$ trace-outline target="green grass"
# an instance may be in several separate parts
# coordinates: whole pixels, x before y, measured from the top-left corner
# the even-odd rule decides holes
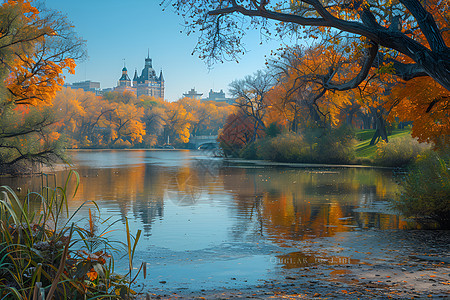
[[[356,133],[357,138],[358,142],[356,146],[356,158],[363,159],[372,159],[375,157],[376,149],[376,145],[370,145],[370,142],[375,130],[361,130]],[[405,130],[394,130],[390,136],[389,134],[389,139],[393,139],[409,135],[411,130],[407,129]]]

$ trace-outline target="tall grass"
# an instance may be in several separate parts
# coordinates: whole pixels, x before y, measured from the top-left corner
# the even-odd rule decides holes
[[[418,156],[426,151],[431,149],[432,145],[424,143],[420,143],[409,135],[391,139],[388,144],[384,141],[381,141],[377,144],[376,149],[375,159],[374,160],[377,165],[393,167],[403,167],[409,164],[415,160]]]
[[[111,231],[107,220],[103,221],[94,217],[90,208],[87,229],[74,224],[74,219],[77,214],[89,201],[85,202],[69,215],[68,198],[68,189],[75,179],[73,196],[75,196],[80,182],[78,173],[71,171],[62,187],[44,187],[40,193],[31,192],[22,200],[7,186],[0,186],[0,299],[63,299],[128,298],[135,293],[131,287],[137,276],[131,276],[134,253],[140,234],[139,230],[135,238],[130,233],[127,221],[127,243],[111,240],[108,236]],[[123,249],[129,253],[130,267],[129,274],[119,275],[114,272],[114,257]],[[38,211],[31,210],[30,203],[37,203],[40,207]],[[97,232],[97,222],[102,222],[103,231]],[[95,202],[89,202],[94,204],[95,209],[99,211]],[[145,270],[145,264],[140,268]]]

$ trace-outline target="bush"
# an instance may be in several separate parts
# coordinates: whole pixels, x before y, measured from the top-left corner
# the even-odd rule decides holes
[[[279,135],[275,138],[263,140],[258,142],[257,149],[257,157],[263,159],[280,162],[306,162],[309,158],[309,154],[306,149],[308,146],[303,140],[302,136],[298,134],[290,132],[288,132]]]
[[[429,152],[425,156],[420,156],[410,169],[408,174],[401,184],[401,192],[396,199],[392,200],[392,206],[406,217],[415,219],[419,223],[427,225],[431,223],[435,223],[441,228],[446,229],[450,229],[450,173],[449,168],[450,166],[448,158],[444,159],[435,152]]]
[[[258,143],[256,142],[252,142],[247,145],[240,151],[239,156],[240,157],[245,159],[252,160],[258,159],[257,151]]]
[[[282,133],[273,138],[266,138],[246,146],[240,153],[240,157],[247,159],[262,159],[280,162],[313,163],[350,163],[354,157],[354,150],[355,136],[353,131],[347,127],[342,127],[337,129],[331,129],[327,130],[319,128],[305,130],[302,134],[291,132]]]
[[[374,160],[376,164],[383,166],[398,167],[402,167],[407,165],[411,163],[418,155],[431,148],[429,144],[424,143],[420,143],[415,139],[410,136],[404,136],[398,138],[392,139],[388,144],[384,141],[380,141],[377,145],[376,155]]]
[[[281,134],[281,129],[279,125],[275,122],[273,122],[269,124],[269,125],[265,130],[266,137],[267,136],[272,138],[277,136],[280,134]]]
[[[330,129],[326,131],[317,139],[316,156],[316,161],[322,163],[338,163],[343,164],[352,162],[355,156],[355,145],[356,141],[355,137],[355,133],[350,127],[346,126],[342,126],[336,129]]]

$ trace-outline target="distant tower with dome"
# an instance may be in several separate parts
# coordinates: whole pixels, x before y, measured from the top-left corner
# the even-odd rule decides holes
[[[114,91],[121,92],[130,91],[135,92],[135,90],[132,86],[132,84],[131,80],[128,75],[126,66],[124,65],[123,69],[122,70],[122,74],[118,82],[117,88],[116,86],[114,89]]]
[[[122,70],[122,75],[118,82],[118,86],[113,90],[115,91],[124,92],[122,91],[130,90],[136,93],[137,97],[144,95],[152,96],[156,98],[160,98],[164,99],[164,79],[162,69],[158,77],[152,65],[152,60],[149,55],[145,60],[145,64],[140,76],[139,76],[136,68],[132,82],[127,73],[127,70],[125,66]]]

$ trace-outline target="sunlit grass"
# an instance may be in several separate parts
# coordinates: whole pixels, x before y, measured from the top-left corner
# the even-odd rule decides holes
[[[377,146],[375,145],[370,145],[370,142],[375,130],[361,130],[356,133],[357,138],[358,142],[355,147],[356,147],[355,152],[356,158],[363,159],[374,159],[375,157]],[[389,139],[394,139],[410,135],[410,129],[404,130],[394,130],[390,136],[389,134]]]

